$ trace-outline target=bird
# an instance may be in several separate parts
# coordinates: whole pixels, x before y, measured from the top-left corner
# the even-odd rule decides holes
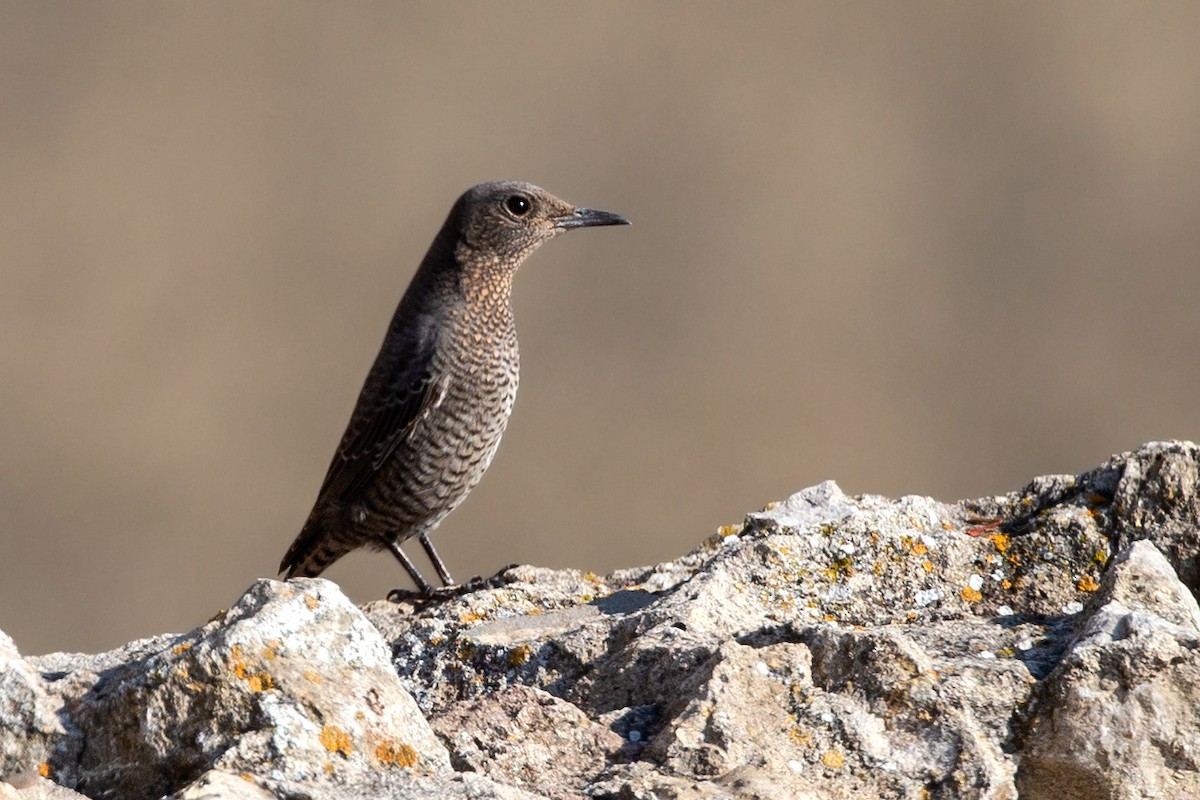
[[[456,585],[429,536],[478,483],[494,457],[514,405],[519,379],[519,352],[511,299],[513,279],[520,265],[544,242],[577,228],[631,224],[620,214],[575,206],[526,181],[498,181],[475,185],[457,199],[399,302],[306,522],[283,558],[278,571],[288,578],[318,576],[339,558],[358,548],[391,551],[425,597],[436,593],[400,546],[414,536],[426,552],[444,588]]]

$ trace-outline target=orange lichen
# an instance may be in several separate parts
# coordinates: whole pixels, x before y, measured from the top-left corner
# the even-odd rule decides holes
[[[1094,592],[1100,588],[1100,584],[1091,575],[1083,575],[1077,582],[1077,588],[1083,592]]]
[[[380,762],[391,766],[408,767],[415,767],[418,761],[418,755],[415,749],[410,745],[389,740],[384,740],[375,748],[375,756]]]
[[[924,543],[919,541],[915,541],[912,546],[912,553],[916,555],[925,555],[928,551],[928,549]]]
[[[1000,533],[992,534],[988,537],[991,541],[998,552],[1003,553],[1007,551],[1011,545],[1010,537],[1008,535]]]
[[[305,601],[306,605],[309,610],[315,610],[319,605],[319,599],[317,596],[310,594],[305,594]]]
[[[927,573],[931,573],[934,567],[933,563],[929,560],[925,560],[921,562],[921,566],[925,571]]]
[[[795,727],[789,728],[789,737],[797,746],[805,746],[811,743],[811,734],[801,732],[799,728]]]
[[[191,649],[193,645],[190,643],[182,643],[172,648],[172,652],[176,655],[180,655],[186,652]]]
[[[982,600],[982,596],[981,592],[969,586],[966,586],[961,590],[960,595],[966,602],[975,603]]]
[[[325,725],[322,730],[319,736],[320,742],[329,752],[339,752],[342,756],[347,757],[353,752],[353,746],[350,737],[347,733],[336,726],[330,725]]]
[[[247,678],[251,692],[262,692],[276,688],[275,687],[272,677],[263,670]]]
[[[845,758],[843,754],[834,750],[829,750],[824,753],[822,757],[822,763],[826,766],[835,769],[839,769],[845,764]]]
[[[39,775],[43,778],[49,778],[50,772],[50,764],[47,762],[42,762],[37,765],[37,771]]]

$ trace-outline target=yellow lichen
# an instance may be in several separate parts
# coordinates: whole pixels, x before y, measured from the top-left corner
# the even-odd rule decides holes
[[[321,684],[323,679],[320,674],[315,671],[307,668],[303,673],[303,677],[310,682],[314,684]]]
[[[407,744],[385,740],[376,747],[375,756],[381,763],[393,766],[408,767],[415,767],[418,761],[418,755],[415,749]]]
[[[305,601],[306,605],[309,610],[315,610],[319,605],[319,599],[317,596],[310,594],[305,594]]]
[[[1093,555],[1092,561],[1101,566],[1105,566],[1110,558],[1106,550],[1099,550]]]
[[[507,664],[511,667],[518,667],[526,663],[529,659],[532,652],[532,647],[527,644],[522,644],[509,650],[507,657]]]
[[[921,566],[926,573],[931,573],[934,567],[933,563],[929,560],[925,560],[921,562]]]
[[[925,555],[928,551],[928,549],[924,543],[919,541],[913,543],[911,550],[913,554],[918,555]]]
[[[854,575],[853,560],[848,556],[844,556],[834,560],[830,567],[825,570],[825,574],[831,582],[841,581]]]
[[[843,754],[835,750],[828,750],[822,756],[822,763],[826,766],[833,769],[839,769],[845,764],[845,759]]]
[[[981,592],[969,586],[966,586],[961,590],[960,595],[966,602],[975,603],[982,600],[982,596]]]
[[[717,534],[722,538],[726,538],[738,534],[742,530],[742,526],[740,525],[729,524],[720,526],[717,530]]]
[[[352,753],[353,749],[352,743],[350,737],[347,733],[336,726],[330,725],[325,725],[322,730],[319,736],[320,742],[329,752],[339,752],[342,756],[347,757]]]
[[[998,552],[1005,553],[1011,545],[1010,537],[1008,535],[999,533],[989,535],[989,538]]]
[[[183,643],[176,646],[172,649],[173,654],[180,655],[186,652],[191,649],[193,645],[190,643]]]

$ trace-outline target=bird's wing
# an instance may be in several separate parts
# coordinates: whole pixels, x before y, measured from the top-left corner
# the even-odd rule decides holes
[[[435,380],[431,373],[435,342],[430,336],[406,354],[405,358],[378,376],[370,376],[332,461],[319,493],[319,502],[352,503],[408,434],[417,420],[441,403],[447,388],[447,379]]]

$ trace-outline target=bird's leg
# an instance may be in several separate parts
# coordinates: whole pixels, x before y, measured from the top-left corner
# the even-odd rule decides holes
[[[420,593],[427,596],[433,594],[433,588],[423,577],[412,562],[402,550],[396,541],[390,538],[386,538],[385,540],[388,548],[408,573],[416,585]],[[445,568],[442,566],[439,572]]]
[[[419,535],[419,542],[427,554],[439,576],[443,586],[452,586],[454,582],[443,560],[437,552],[431,542],[428,532],[424,532]]]

